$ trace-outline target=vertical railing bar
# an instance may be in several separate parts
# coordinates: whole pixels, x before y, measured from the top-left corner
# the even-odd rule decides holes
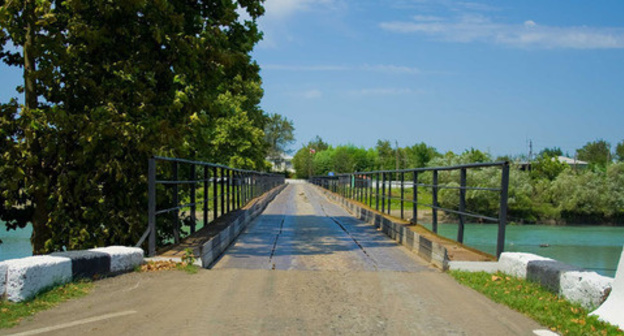
[[[225,169],[222,167],[220,170],[220,204],[221,216],[225,214]]]
[[[391,211],[392,193],[392,189],[393,177],[392,172],[389,172],[388,191],[388,196],[387,200],[388,200],[387,210],[387,214],[391,215]]]
[[[148,256],[153,257],[156,253],[156,209],[156,161],[154,158],[150,158],[148,162],[148,227],[150,231],[148,241]]]
[[[432,202],[434,207],[432,209],[432,231],[435,233],[439,232],[438,231],[438,220],[437,216],[438,198],[438,170],[433,170],[432,196]]]
[[[217,177],[218,173],[218,169],[217,167],[213,167],[213,174],[212,178],[213,188],[213,221],[217,219],[218,215],[218,179]]]
[[[381,195],[381,213],[385,213],[385,180],[386,174],[385,172],[381,174],[382,176]]]
[[[460,211],[459,219],[459,223],[457,237],[457,241],[462,244],[464,240],[465,218],[464,214],[466,207],[466,193],[467,175],[467,171],[465,167],[460,170],[460,179],[459,202],[459,213]]]
[[[203,201],[204,199],[203,208],[203,226],[206,227],[208,226],[209,204],[209,171],[208,166],[204,166],[204,180],[203,184],[204,196]]]
[[[177,244],[180,242],[180,232],[179,211],[174,209],[171,216],[173,221],[174,226],[173,230],[174,238],[174,243]],[[178,183],[173,184],[173,198],[172,202],[174,207],[179,207],[179,196]],[[174,160],[172,170],[173,168],[173,181],[179,181],[178,172],[178,162]]]
[[[505,237],[505,233],[507,217],[508,196],[509,180],[509,166],[508,162],[505,162],[502,167],[501,186],[500,200],[499,217],[499,224],[497,244],[497,258],[504,252]]]
[[[190,232],[191,234],[195,233],[196,225],[196,203],[196,182],[193,182],[190,186],[190,201],[192,205],[191,206],[191,217]],[[196,181],[196,166],[195,164],[191,164],[190,170],[191,168],[190,177],[191,181]]]
[[[418,219],[418,190],[418,172],[414,171],[413,174],[413,215],[412,222],[417,225]]]
[[[401,172],[401,196],[400,207],[400,211],[401,219],[404,219],[404,172]]]

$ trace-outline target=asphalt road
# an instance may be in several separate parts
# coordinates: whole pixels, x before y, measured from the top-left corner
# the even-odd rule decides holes
[[[93,292],[86,297],[67,302],[54,309],[41,313],[10,330],[1,330],[0,334],[26,333],[32,335],[336,335],[532,335],[534,329],[543,329],[534,321],[503,306],[494,303],[472,290],[459,285],[449,276],[427,265],[413,254],[367,225],[350,216],[338,205],[330,202],[313,187],[303,184],[290,184],[265,210],[216,263],[212,270],[203,270],[193,275],[178,271],[151,273],[133,273],[99,281]]]

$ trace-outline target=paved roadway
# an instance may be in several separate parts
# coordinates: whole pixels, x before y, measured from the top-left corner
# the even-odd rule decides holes
[[[330,202],[313,187],[302,183],[292,183],[284,190],[250,226],[216,263],[212,270],[203,270],[193,275],[175,271],[143,274],[133,273],[99,281],[95,290],[87,297],[65,303],[54,309],[41,313],[12,330],[1,330],[0,334],[25,332],[31,336],[42,330],[47,335],[305,335],[533,335],[533,330],[541,328],[537,323],[503,306],[494,303],[472,290],[459,285],[449,276],[430,267],[410,252],[367,225],[350,216],[338,205]]]

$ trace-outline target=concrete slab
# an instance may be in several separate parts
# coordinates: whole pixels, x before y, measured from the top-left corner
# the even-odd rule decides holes
[[[56,252],[51,254],[51,256],[64,257],[69,258],[72,263],[72,279],[88,278],[90,279],[98,276],[102,276],[106,275],[110,272],[111,258],[109,254],[101,252],[89,251],[68,251],[66,252]]]

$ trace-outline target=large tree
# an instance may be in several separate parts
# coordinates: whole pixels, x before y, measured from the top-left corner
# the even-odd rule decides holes
[[[604,167],[610,162],[611,158],[610,150],[611,146],[609,143],[602,139],[586,143],[582,148],[577,150],[577,158],[580,160],[586,161],[593,164]]]
[[[294,134],[294,126],[292,121],[278,114],[269,115],[264,131],[265,133],[265,141],[269,147],[268,150],[268,159],[273,162],[274,165],[279,165],[283,160],[283,154],[288,152],[288,147],[295,141]]]
[[[35,253],[108,244],[134,244],[145,227],[147,158],[153,154],[191,157],[250,167],[260,166],[264,155],[262,137],[265,117],[257,105],[262,94],[258,66],[251,60],[250,52],[261,37],[254,20],[264,12],[260,0],[206,2],[189,0],[152,1],[142,0],[5,0],[0,7],[0,57],[7,65],[23,67],[25,102],[20,106],[15,100],[3,103],[0,109],[0,148],[3,158],[0,164],[0,217],[9,228],[23,227],[30,221],[33,226],[32,244]],[[240,21],[237,12],[239,7],[249,15],[252,21]],[[229,156],[214,149],[230,148],[236,145]]]
[[[615,152],[616,159],[620,162],[624,162],[624,140],[620,142],[619,142],[616,147]]]

